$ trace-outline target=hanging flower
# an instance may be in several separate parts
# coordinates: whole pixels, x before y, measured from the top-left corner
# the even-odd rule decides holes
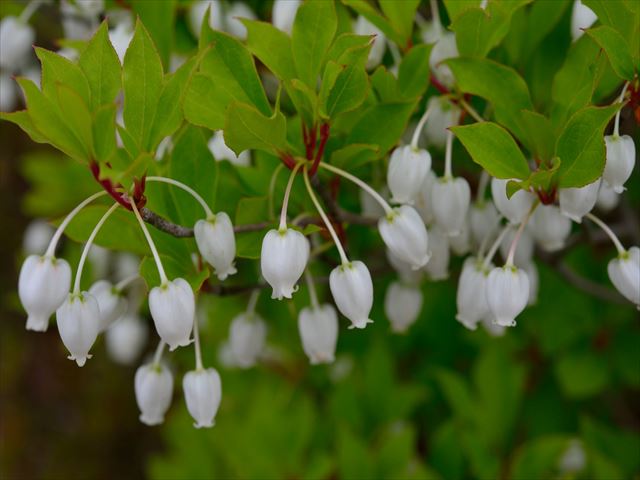
[[[170,350],[174,350],[179,346],[185,346],[189,344],[195,311],[195,300],[193,292],[188,282],[181,278],[177,278],[167,283],[152,289],[149,294],[149,307],[157,332],[164,342],[168,345]]]
[[[231,322],[229,342],[231,352],[236,365],[245,368],[252,367],[264,350],[267,331],[266,325],[263,319],[255,313],[244,312],[236,316]]]
[[[490,314],[486,291],[488,273],[493,266],[489,265],[485,267],[482,260],[472,256],[465,260],[459,280],[456,299],[457,307],[456,319],[467,328],[471,330],[476,330],[478,323],[485,317]]]
[[[618,255],[618,257],[611,260],[608,265],[608,273],[610,279],[618,291],[626,298],[633,303],[640,309],[640,248],[634,246]]]
[[[418,317],[422,308],[423,300],[423,295],[421,290],[418,286],[404,284],[396,281],[390,284],[385,294],[384,305],[385,314],[389,320],[391,324],[392,331],[396,333],[404,333],[414,324]]]
[[[564,246],[565,242],[571,231],[571,220],[560,212],[559,208],[553,205],[540,205],[534,212],[531,218],[530,229],[535,239],[544,250],[551,252],[559,250]]]
[[[425,177],[430,170],[432,161],[429,152],[423,149],[416,149],[409,145],[396,148],[391,155],[388,167],[387,176],[387,184],[392,195],[392,202],[401,203],[413,204],[421,190]]]
[[[513,194],[510,198],[507,197],[506,190],[507,184],[509,180],[493,178],[491,182],[491,190],[494,203],[499,212],[513,224],[520,224],[531,208],[536,197],[529,192],[523,190],[519,190]]]
[[[141,366],[136,371],[134,384],[136,401],[141,412],[139,419],[143,423],[149,426],[160,425],[164,420],[164,416],[170,405],[173,392],[173,377],[169,369],[165,366],[158,364],[153,364],[149,363]]]
[[[516,326],[515,318],[524,310],[528,302],[529,292],[529,281],[526,272],[513,265],[506,265],[503,267],[496,267],[489,273],[486,290],[487,298],[487,302],[491,313],[494,318],[495,323],[502,326]]]
[[[305,269],[309,257],[310,247],[308,240],[301,232],[289,228],[283,231],[272,229],[265,236],[262,243],[261,256],[261,267],[262,275],[273,288],[272,299],[292,298],[292,294],[297,290],[297,283]]]
[[[617,193],[622,193],[625,189],[624,184],[629,178],[634,168],[636,153],[634,141],[630,136],[626,135],[621,136],[615,135],[605,136],[606,152],[606,162],[603,174],[603,180]]]
[[[81,367],[93,356],[88,353],[95,341],[99,332],[100,324],[100,313],[98,303],[94,297],[88,291],[76,294],[69,294],[67,300],[57,309],[56,316],[59,333],[64,344],[70,353],[69,360],[75,360],[78,366]]]
[[[360,261],[354,261],[334,268],[330,274],[330,288],[336,304],[340,312],[352,322],[351,328],[364,329],[368,323],[374,323],[369,317],[373,302],[373,285],[370,273],[365,264]]]
[[[217,371],[213,368],[194,370],[186,373],[183,379],[183,388],[188,411],[195,421],[194,426],[197,428],[208,428],[213,426],[215,417],[220,404],[222,391],[220,377]]]
[[[417,270],[423,266],[429,261],[430,255],[428,249],[428,236],[426,228],[421,218],[415,209],[407,205],[394,209],[392,213],[380,219],[378,223],[380,233],[384,242],[390,251],[396,256],[402,260],[410,264],[413,269]]]
[[[99,315],[100,323],[99,327],[101,332],[106,330],[110,325],[121,317],[125,312],[127,308],[127,300],[114,286],[111,282],[104,280],[97,281],[90,287],[89,292],[96,300],[98,303],[100,313]]]
[[[197,246],[201,254],[208,263],[214,267],[217,276],[219,280],[224,280],[230,275],[237,273],[234,263],[236,252],[236,247],[233,226],[229,217],[225,212],[220,212],[210,219],[197,221],[194,228],[194,234]]]
[[[338,322],[337,313],[331,304],[323,304],[316,307],[312,306],[303,308],[300,312],[298,318],[298,326],[303,348],[305,353],[313,365],[325,363],[331,363],[334,361],[338,332]]]
[[[583,187],[577,188],[561,188],[559,191],[559,204],[561,213],[577,223],[581,223],[583,216],[590,212],[594,207],[596,203],[601,183],[601,178],[594,182]]]
[[[433,184],[431,195],[432,206],[436,222],[447,236],[457,236],[462,232],[464,222],[465,224],[470,202],[470,189],[467,181],[463,178],[443,177]]]

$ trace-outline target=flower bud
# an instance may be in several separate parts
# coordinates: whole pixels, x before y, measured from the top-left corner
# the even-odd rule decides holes
[[[196,243],[201,254],[208,263],[214,267],[217,276],[219,280],[225,280],[228,276],[236,273],[237,271],[234,265],[234,260],[236,252],[236,247],[233,226],[229,217],[225,212],[219,212],[211,219],[197,221],[194,228],[194,232]]]
[[[35,33],[33,27],[14,16],[6,16],[0,22],[0,67],[10,72],[15,72],[21,68],[29,57],[35,38]]]
[[[621,193],[625,190],[624,183],[629,179],[634,167],[636,154],[634,141],[630,136],[626,135],[620,136],[615,135],[605,136],[606,152],[606,162],[602,179],[617,193]]]
[[[366,65],[366,69],[370,70],[378,66],[382,61],[385,52],[386,44],[386,39],[384,34],[377,26],[370,22],[363,16],[359,15],[354,25],[354,33],[358,35],[375,35],[367,61]]]
[[[469,219],[471,234],[474,244],[479,247],[485,240],[488,236],[492,237],[487,240],[488,244],[498,236],[498,224],[500,220],[500,216],[492,201],[483,201],[481,202],[474,202],[471,206]]]
[[[105,341],[107,353],[114,362],[124,365],[132,365],[139,357],[148,339],[148,329],[146,324],[136,314],[125,314],[108,328],[105,333]]]
[[[514,258],[514,263],[520,267],[523,268],[531,262],[534,254],[534,240],[528,228],[525,228],[522,232],[515,251]],[[516,234],[517,228],[516,226],[512,226],[505,235],[500,245],[500,250],[502,257],[506,260],[510,248]]]
[[[414,270],[411,265],[398,257],[390,250],[386,249],[387,258],[390,264],[404,283],[411,284],[418,284],[422,278],[422,270]]]
[[[266,324],[260,316],[254,313],[241,313],[233,319],[230,328],[229,345],[235,361],[235,364],[243,368],[248,368],[253,366],[264,350],[267,331]]]
[[[601,182],[600,188],[598,192],[598,196],[596,201],[596,205],[599,210],[605,213],[611,211],[617,207],[620,201],[620,194],[616,193],[613,188],[609,186],[606,182]]]
[[[183,278],[177,278],[167,283],[156,287],[149,292],[149,307],[157,332],[164,342],[168,345],[170,350],[174,350],[179,346],[187,346],[190,342],[190,336],[193,326],[195,310],[195,301],[193,292],[189,284]]]
[[[438,81],[448,87],[453,86],[455,80],[451,70],[443,61],[450,58],[458,57],[459,55],[457,47],[455,34],[452,32],[443,32],[433,47],[431,51],[429,62],[431,70],[434,74]]]
[[[275,27],[290,35],[292,30],[297,11],[301,3],[301,0],[275,0],[273,5],[272,16],[272,22]]]
[[[423,305],[423,295],[421,289],[415,286],[403,284],[396,281],[390,284],[386,292],[384,302],[384,311],[391,324],[392,331],[396,333],[404,333],[417,320]]]
[[[433,185],[437,182],[437,177],[430,169],[425,176],[419,191],[418,195],[415,200],[415,207],[426,225],[430,225],[434,220],[433,208],[432,204],[431,195]]]
[[[436,225],[430,229],[430,245],[431,257],[429,262],[423,267],[423,271],[426,272],[429,277],[432,281],[438,281],[447,279],[449,276],[449,263],[450,259],[449,242],[449,237]]]
[[[292,294],[297,290],[297,283],[305,268],[309,257],[310,247],[308,240],[301,232],[289,228],[284,231],[272,229],[265,236],[262,243],[261,256],[261,267],[262,275],[273,288],[272,297],[280,300],[284,298],[292,298]]]
[[[121,295],[109,281],[101,280],[92,285],[88,291],[94,297],[98,304],[100,313],[99,316],[100,321],[99,326],[101,332],[107,329],[110,325],[121,317],[125,313],[127,306],[127,299]]]
[[[561,188],[559,191],[559,202],[561,213],[577,223],[581,223],[582,217],[591,211],[595,206],[602,179],[599,179],[594,182],[581,188]]]
[[[304,352],[308,357],[312,364],[332,363],[334,359],[338,333],[338,322],[337,313],[331,304],[323,304],[317,307],[306,307],[301,310],[298,317],[298,326]]]
[[[509,180],[493,178],[491,182],[491,188],[493,200],[498,211],[513,224],[517,224],[521,223],[531,208],[535,199],[534,195],[527,191],[519,190],[512,195],[509,199],[506,193],[506,187]]]
[[[69,264],[63,259],[34,255],[30,255],[24,262],[20,271],[18,286],[19,299],[28,315],[26,326],[27,330],[42,331],[47,331],[49,317],[62,305],[66,298],[70,289],[71,279],[71,270]]]
[[[597,19],[596,14],[587,6],[583,4],[581,0],[576,0],[573,5],[571,20],[571,36],[573,41],[575,41],[583,35],[584,30],[592,26]]]
[[[220,377],[217,371],[213,368],[194,370],[186,373],[183,379],[183,387],[187,409],[195,421],[194,426],[197,428],[208,428],[214,426],[214,419],[220,404],[222,391]]]
[[[482,319],[490,314],[486,293],[488,269],[484,267],[483,261],[471,256],[465,260],[459,280],[456,299],[457,307],[456,319],[467,328],[471,330],[476,330],[478,324]]]
[[[196,38],[200,38],[203,20],[208,9],[209,11],[209,26],[215,30],[222,30],[222,25],[223,15],[220,0],[201,0],[193,3],[191,5],[188,12],[188,24],[192,33]]]
[[[558,207],[551,205],[540,205],[534,212],[530,221],[530,231],[535,239],[544,250],[551,252],[559,250],[564,246],[565,242],[571,231],[571,220],[567,217],[563,215]]]
[[[430,116],[423,129],[423,134],[428,144],[441,149],[445,148],[447,129],[458,124],[461,112],[459,108],[453,104],[445,97],[431,96],[427,104],[427,109],[431,109]]]
[[[515,318],[523,311],[527,304],[529,295],[529,282],[528,277],[525,271],[514,266],[506,265],[503,267],[495,267],[489,274],[486,287],[487,301],[490,311],[496,324],[503,326],[516,326]]]
[[[93,356],[88,353],[96,339],[99,332],[100,322],[100,313],[98,303],[94,297],[88,292],[84,292],[77,294],[69,294],[66,301],[57,309],[56,316],[59,333],[64,344],[67,349],[71,354],[68,358],[75,361],[80,368],[87,362],[85,361]]]
[[[640,248],[634,246],[609,262],[608,269],[609,278],[619,292],[626,298],[633,303],[640,309]]]
[[[215,160],[219,161],[226,160],[230,162],[231,164],[239,166],[249,166],[251,163],[251,155],[249,150],[243,151],[238,155],[226,145],[222,130],[217,130],[208,143],[208,147]]]
[[[139,419],[143,423],[149,426],[160,425],[164,420],[164,416],[170,405],[173,392],[173,377],[169,369],[165,366],[158,364],[153,364],[149,363],[141,366],[136,371],[134,383],[136,401],[141,412]]]
[[[426,176],[431,167],[431,157],[428,151],[423,149],[414,149],[409,145],[396,148],[391,155],[388,167],[387,178],[387,183],[392,196],[392,202],[413,204],[421,189]]]
[[[454,236],[459,235],[462,231],[464,222],[466,222],[468,209],[470,204],[470,189],[466,180],[462,178],[443,177],[433,184],[431,196],[432,206],[436,222],[447,236]]]
[[[426,228],[421,218],[415,209],[407,205],[394,209],[392,213],[380,219],[378,223],[381,236],[387,247],[396,256],[400,259],[410,264],[415,271],[423,266],[429,261],[430,255],[428,249],[428,236]]]
[[[354,261],[347,264],[340,265],[332,270],[330,274],[330,288],[336,304],[340,312],[352,322],[351,328],[364,329],[368,323],[374,323],[369,317],[373,302],[373,285],[369,270],[363,262],[359,261]]]
[[[242,40],[246,39],[247,33],[246,28],[240,19],[242,18],[252,20],[257,19],[254,13],[248,5],[242,2],[234,2],[229,7],[225,15],[226,30],[232,35]]]

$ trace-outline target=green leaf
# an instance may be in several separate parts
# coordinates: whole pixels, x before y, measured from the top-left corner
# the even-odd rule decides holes
[[[491,122],[482,122],[469,125],[456,127],[451,129],[467,150],[474,161],[480,165],[491,175],[497,178],[510,178],[523,179],[528,178],[530,172],[526,159],[510,134],[503,127]]]
[[[35,126],[32,121],[27,110],[20,110],[22,111],[8,112],[0,112],[0,119],[13,123],[22,129],[34,142],[41,143],[48,143],[47,138],[40,133]]]
[[[48,142],[69,156],[81,162],[86,162],[87,158],[82,144],[73,132],[67,125],[57,105],[40,91],[34,83],[29,80],[19,77],[18,82],[24,93],[28,109],[28,113],[33,125],[42,136],[46,138]]]
[[[123,69],[124,103],[123,116],[126,130],[132,137],[139,148],[144,149],[148,145],[152,125],[159,102],[163,81],[163,70],[161,61],[151,38],[139,19],[136,24],[134,35],[125,55]]]
[[[59,105],[64,105],[63,113],[68,126],[74,133],[82,145],[85,160],[93,157],[93,147],[92,118],[87,106],[79,95],[73,90],[63,84],[57,84],[57,95]]]
[[[634,62],[627,43],[623,37],[618,32],[612,28],[607,26],[600,26],[600,27],[588,29],[586,33],[591,36],[606,53],[608,57],[612,67],[618,76],[625,80],[632,81],[634,77]]]
[[[461,14],[470,8],[474,8],[478,7],[478,2],[475,0],[444,0],[444,4],[446,8],[449,17],[453,22]]]
[[[308,125],[313,125],[315,122],[317,106],[319,100],[314,90],[298,79],[291,80],[285,80],[284,85],[286,91],[305,124]],[[331,70],[330,65],[334,65],[330,62],[325,70],[325,77],[327,72]],[[323,94],[321,90],[321,98]]]
[[[164,0],[160,2],[154,2],[147,0],[132,0],[131,5],[133,9],[147,29],[156,47],[164,66],[168,69],[170,61],[170,56],[173,45],[175,13],[176,7],[176,0]]]
[[[279,112],[275,112],[272,117],[266,117],[250,105],[234,102],[229,107],[225,124],[224,135],[225,143],[237,154],[249,149],[258,149],[273,153],[277,153],[286,149],[286,118]]]
[[[116,104],[106,104],[96,110],[93,116],[92,129],[93,133],[94,149],[96,160],[103,162],[108,162],[117,147],[116,142],[116,123],[115,119],[116,115]]]
[[[391,102],[403,100],[403,94],[400,93],[396,77],[383,66],[379,66],[371,77],[372,85],[381,102]]]
[[[604,358],[599,358],[594,352],[586,351],[581,352],[569,352],[560,357],[555,366],[555,373],[561,388],[567,397],[575,399],[580,399],[589,397],[597,394],[603,391],[607,386],[609,382],[609,371]]]
[[[368,2],[365,0],[341,0],[344,4],[354,9],[358,13],[364,17],[370,22],[376,26],[390,39],[401,46],[406,46],[408,38],[396,30],[389,20],[384,16]],[[414,2],[413,1],[407,2],[408,6],[412,6]]]
[[[558,137],[555,154],[562,162],[558,172],[559,180],[559,186],[563,188],[581,187],[591,183],[601,176],[605,163],[605,155],[604,130],[609,121],[620,107],[619,103],[606,107],[586,107],[574,114]]]
[[[315,88],[320,69],[337,29],[337,17],[333,0],[311,0],[303,3],[298,9],[292,32],[292,53],[298,77],[311,88]]]
[[[460,88],[464,92],[482,97],[492,103],[497,121],[512,131],[520,139],[526,137],[525,128],[522,123],[521,110],[533,110],[527,85],[515,70],[488,59],[461,58],[446,59],[452,71]]]
[[[370,452],[368,451],[366,443],[361,439],[356,436],[344,426],[338,429],[337,442],[337,464],[339,478],[351,479],[360,478],[373,478],[373,460]]]
[[[405,46],[412,33],[417,9],[421,0],[406,0],[402,1],[392,0],[378,0],[382,11],[387,18],[394,29],[403,40],[401,46]]]
[[[341,113],[352,110],[360,106],[367,96],[369,84],[367,75],[363,65],[350,65],[344,69],[338,74],[324,106],[324,112],[329,118],[333,118]]]
[[[521,113],[524,126],[526,127],[527,141],[527,145],[531,150],[535,158],[542,161],[549,160],[553,157],[556,138],[552,125],[549,119],[540,113],[524,109]]]
[[[330,159],[330,163],[340,168],[350,171],[371,161],[379,157],[379,148],[377,145],[365,144],[350,144],[342,148],[334,151],[332,151]]]
[[[640,59],[640,13],[636,4],[635,8],[627,3],[619,0],[585,0],[584,4],[593,10],[602,24],[611,27],[616,30],[625,41],[628,42],[628,47],[632,56],[636,62]]]
[[[270,23],[245,19],[241,19],[247,30],[247,48],[275,75],[282,80],[295,79],[296,73],[291,45],[291,39],[287,34],[276,28]]]
[[[264,196],[258,197],[244,197],[238,202],[235,216],[234,225],[241,225],[265,222],[269,219],[268,207],[269,203],[268,198]],[[236,235],[237,252],[237,256],[243,258],[258,259],[260,256],[262,240],[268,229],[266,228],[261,231],[240,233]]]
[[[570,440],[567,436],[554,435],[550,435],[534,439],[525,444],[518,449],[513,462],[510,479],[519,480],[527,480],[533,478],[554,478],[560,458],[570,445]]]
[[[226,94],[222,87],[223,82],[216,82],[210,77],[200,73],[195,73],[192,77],[189,83],[185,94],[183,111],[186,119],[193,124],[215,130],[221,129],[224,125],[226,107],[233,97]]]
[[[326,55],[327,62],[333,61],[337,63],[345,63],[344,59],[345,53],[351,50],[357,50],[366,48],[367,46],[371,44],[374,37],[367,35],[358,35],[351,33],[343,33],[336,38]]]
[[[484,57],[503,40],[509,31],[512,15],[519,9],[533,0],[517,0],[505,2],[489,2],[485,10],[479,7],[466,9],[456,16],[450,28],[456,33],[456,39],[458,50],[462,56]]]
[[[100,26],[80,56],[78,63],[87,80],[91,95],[90,111],[94,111],[99,107],[105,104],[113,102],[121,88],[122,80],[121,64],[108,36],[108,25],[106,19]]]
[[[58,98],[56,85],[61,84],[76,92],[87,105],[91,105],[91,94],[87,80],[83,72],[80,67],[69,60],[53,52],[37,47],[36,46],[35,52],[42,65],[42,91],[45,96],[54,101]]]
[[[178,278],[184,278],[195,292],[199,291],[202,286],[211,274],[206,264],[201,271],[194,270],[192,262],[185,262],[168,255],[161,254],[160,257],[167,277],[171,280]],[[142,261],[140,268],[140,274],[143,278],[149,289],[160,285],[160,279],[157,267],[152,257],[146,256]]]
[[[196,58],[192,58],[186,62],[175,72],[165,78],[156,111],[152,123],[148,142],[144,149],[151,151],[155,149],[162,140],[164,138],[174,133],[180,126],[183,120],[183,112],[182,107],[187,84],[194,71],[196,63]]]
[[[432,47],[433,46],[424,44],[415,46],[405,55],[400,64],[398,74],[398,87],[400,91],[405,98],[421,97],[429,86],[430,72],[429,59]]]

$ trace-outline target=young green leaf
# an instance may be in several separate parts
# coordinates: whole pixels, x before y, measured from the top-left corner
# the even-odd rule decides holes
[[[521,114],[527,137],[523,139],[536,159],[541,160],[549,160],[553,157],[556,138],[554,130],[549,119],[540,113],[528,110],[523,110]]]
[[[92,126],[95,157],[100,162],[108,162],[111,157],[117,148],[116,143],[116,123],[115,119],[116,115],[116,104],[106,104],[94,111]]]
[[[333,118],[339,114],[357,108],[367,98],[369,84],[367,75],[363,65],[351,65],[341,70],[337,76],[333,86],[327,97],[326,102],[322,109],[323,113],[329,118]]]
[[[311,0],[303,3],[298,10],[293,27],[292,36],[292,53],[298,77],[310,87],[315,89],[320,69],[337,29],[337,21],[334,0]]]
[[[509,178],[524,179],[528,178],[530,172],[526,159],[510,134],[503,127],[491,122],[482,122],[464,126],[452,127],[452,131],[465,147],[474,161],[483,167],[493,177],[505,179]]]
[[[156,47],[164,66],[168,69],[171,51],[173,46],[174,34],[175,29],[174,26],[176,7],[176,0],[164,0],[160,2],[151,2],[147,0],[132,0],[131,5],[133,9],[147,29]]]
[[[377,145],[365,144],[350,144],[342,148],[332,151],[330,159],[330,163],[340,168],[346,169],[349,171],[376,159],[379,155],[379,148]]]
[[[620,78],[630,81],[634,79],[634,62],[628,44],[622,36],[615,30],[608,26],[600,26],[600,27],[588,29],[586,33],[591,36],[606,53],[613,69]]]
[[[216,130],[220,129],[224,126],[226,106],[235,98],[230,96],[228,91],[220,87],[227,82],[220,81],[216,82],[209,76],[201,73],[197,73],[193,75],[186,88],[183,110],[186,119],[191,123],[195,125],[206,127],[212,130]],[[244,96],[241,97],[247,101],[250,101]]]
[[[247,30],[247,48],[275,75],[282,80],[288,80],[296,77],[296,73],[291,45],[291,39],[287,34],[276,28],[270,23],[245,19],[241,19]]]
[[[417,9],[421,0],[406,0],[402,1],[392,0],[380,0],[379,2],[382,11],[389,21],[395,30],[403,40],[400,46],[405,46],[412,33]]]
[[[81,68],[77,65],[69,60],[55,53],[36,46],[35,52],[42,65],[42,91],[50,100],[57,101],[57,84],[62,84],[75,91],[87,105],[91,105],[91,94],[87,80]]]
[[[81,54],[78,63],[87,80],[91,95],[90,111],[94,111],[99,107],[105,104],[113,102],[121,88],[122,80],[121,64],[108,36],[108,24],[105,20],[98,29]]]
[[[605,107],[588,106],[580,110],[573,115],[559,136],[556,144],[555,153],[562,162],[558,172],[559,186],[563,188],[582,187],[594,181],[601,176],[605,163],[605,144],[603,136],[604,129],[612,117],[620,107],[620,103]]]
[[[152,125],[159,102],[163,81],[163,70],[160,58],[149,34],[142,24],[138,19],[133,38],[125,55],[123,69],[124,103],[123,117],[126,129],[140,149],[144,149],[148,143]]]
[[[358,35],[351,33],[344,33],[339,35],[332,44],[326,56],[327,62],[331,61],[344,64],[344,55],[348,50],[365,48],[367,45],[371,44],[374,37],[367,35]]]
[[[429,59],[432,47],[432,45],[423,44],[414,46],[404,57],[399,67],[398,76],[398,84],[399,90],[405,98],[414,98],[423,95],[429,85],[430,73]]]
[[[640,13],[637,4],[635,9],[630,5],[623,1],[605,0],[585,0],[584,4],[593,10],[602,24],[617,30],[621,37],[626,41],[636,62],[640,59]]]
[[[47,138],[40,133],[35,126],[32,121],[28,111],[26,110],[20,110],[22,111],[8,112],[0,112],[0,120],[4,120],[13,123],[22,129],[26,133],[27,133],[32,140],[37,143],[48,143]]]
[[[283,114],[276,111],[272,117],[266,117],[250,105],[233,101],[228,108],[224,131],[225,143],[237,154],[249,149],[258,149],[273,153],[277,153],[286,149],[286,120]]]
[[[64,106],[62,110],[67,125],[82,145],[84,158],[88,159],[93,157],[92,118],[87,106],[80,96],[72,89],[63,84],[57,84],[57,97],[59,105]]]

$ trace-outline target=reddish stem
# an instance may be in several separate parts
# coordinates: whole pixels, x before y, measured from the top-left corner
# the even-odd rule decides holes
[[[430,80],[433,85],[441,94],[445,95],[450,93],[449,89],[447,87],[437,80],[437,78],[431,72],[430,79]]]
[[[120,184],[114,184],[109,178],[101,179],[100,176],[100,166],[95,160],[91,160],[89,164],[90,169],[94,178],[111,197],[122,206],[128,210],[132,210],[127,194],[123,191],[124,187]],[[134,200],[138,208],[142,208],[146,203],[146,199],[144,196],[145,176],[140,180],[134,178]]]
[[[549,191],[545,191],[541,189],[536,192],[538,197],[543,205],[549,205],[553,204],[556,200],[557,194],[557,187],[553,185]]]
[[[330,125],[327,123],[323,123],[320,128],[320,143],[317,151],[312,165],[309,171],[309,175],[313,176],[317,171],[319,163],[323,155],[326,143],[330,135]]]
[[[294,158],[290,153],[286,152],[280,152],[279,155],[281,160],[288,169],[293,170],[293,167],[294,169],[296,163]]]

